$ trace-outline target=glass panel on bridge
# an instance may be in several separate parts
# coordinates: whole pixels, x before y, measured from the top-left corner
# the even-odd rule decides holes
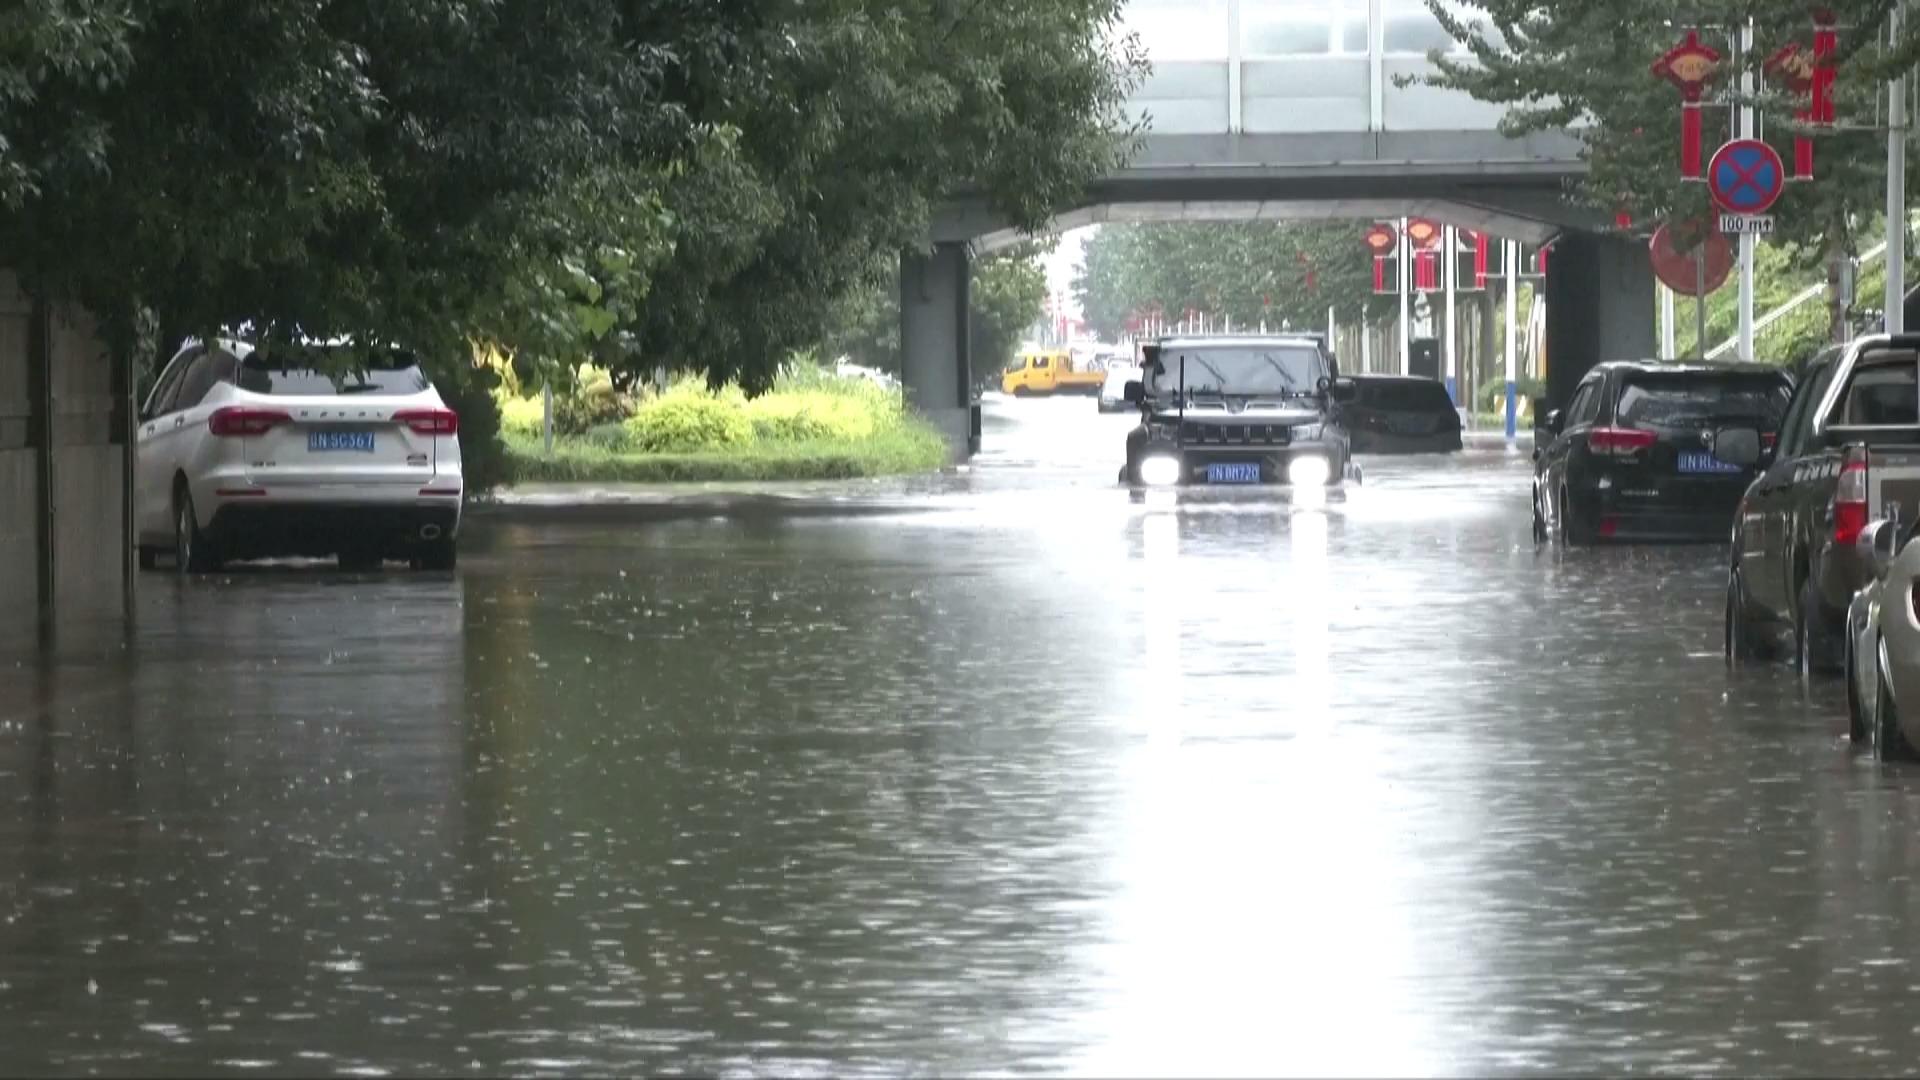
[[[1228,0],[1133,0],[1122,10],[1121,23],[1123,31],[1136,33],[1149,59],[1155,61],[1224,60],[1228,58]]]
[[[1249,59],[1321,55],[1366,55],[1368,46],[1367,0],[1241,0],[1242,54]]]

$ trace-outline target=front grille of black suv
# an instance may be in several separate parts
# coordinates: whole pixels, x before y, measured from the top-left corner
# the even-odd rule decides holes
[[[1290,441],[1290,427],[1284,424],[1248,423],[1200,423],[1187,421],[1181,427],[1181,441],[1186,444],[1200,446],[1286,446]]]

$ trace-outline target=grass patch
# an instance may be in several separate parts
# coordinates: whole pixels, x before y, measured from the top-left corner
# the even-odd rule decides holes
[[[941,435],[914,419],[894,429],[862,440],[758,441],[730,449],[670,452],[646,452],[611,449],[582,440],[556,438],[553,457],[545,457],[540,441],[512,435],[506,438],[508,474],[512,483],[554,482],[629,483],[843,479],[928,472],[947,463],[947,448]]]

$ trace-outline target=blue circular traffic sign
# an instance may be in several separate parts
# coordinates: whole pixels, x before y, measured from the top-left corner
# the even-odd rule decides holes
[[[1728,212],[1744,215],[1762,214],[1772,206],[1781,193],[1786,178],[1781,156],[1767,143],[1754,139],[1738,139],[1727,142],[1716,151],[1709,164],[1707,180],[1710,193],[1715,203]]]

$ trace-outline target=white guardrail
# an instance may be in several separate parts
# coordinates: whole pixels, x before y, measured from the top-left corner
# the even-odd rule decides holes
[[[1755,321],[1754,332],[1756,336],[1773,324],[1805,303],[1824,294],[1827,287],[1824,281],[1805,289]],[[1733,351],[1738,345],[1737,335],[1710,349],[1705,355],[1705,359],[1713,360]],[[1859,264],[1862,268],[1871,261],[1884,255],[1887,245],[1883,242],[1861,254]]]

